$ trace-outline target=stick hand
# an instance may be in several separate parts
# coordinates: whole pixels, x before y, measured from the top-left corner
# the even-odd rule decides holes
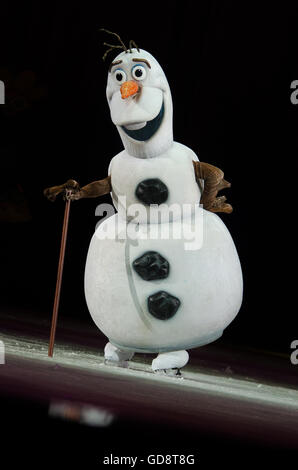
[[[70,179],[65,183],[61,185],[50,187],[45,189],[44,192],[45,197],[47,197],[50,201],[54,202],[59,194],[64,194],[64,199],[69,200],[76,200],[80,199],[80,187],[78,183],[74,180]]]

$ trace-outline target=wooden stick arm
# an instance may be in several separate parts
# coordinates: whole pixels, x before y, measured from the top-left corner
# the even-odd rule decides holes
[[[69,180],[65,183],[61,185],[51,187],[44,190],[44,195],[51,201],[55,201],[57,196],[63,193],[66,200],[78,200],[84,198],[92,198],[101,196],[109,193],[112,189],[111,184],[111,176],[109,176],[99,181],[95,181],[81,188],[78,183],[74,180]]]
[[[93,182],[83,187],[80,191],[79,195],[79,199],[82,198],[92,198],[101,196],[107,194],[112,191],[111,181],[111,177],[110,175],[104,179],[96,181]]]
[[[217,193],[222,189],[231,187],[231,184],[224,179],[224,174],[222,170],[210,164],[202,162],[194,161],[193,162],[196,179],[197,181],[202,180],[204,181],[204,189],[201,198],[200,202],[206,210],[213,212],[220,212],[231,213],[233,209],[230,204],[225,203],[226,199],[226,196],[217,197]]]

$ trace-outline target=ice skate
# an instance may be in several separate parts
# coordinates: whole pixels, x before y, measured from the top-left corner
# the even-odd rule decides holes
[[[189,359],[189,355],[187,351],[183,350],[180,351],[176,351],[161,353],[152,361],[152,370],[157,373],[163,375],[181,377],[182,375],[180,369],[186,365]]]
[[[128,365],[128,361],[130,361],[135,353],[132,351],[125,351],[118,348],[109,342],[105,345],[104,352],[105,363],[107,364],[111,364],[120,366],[125,367]]]

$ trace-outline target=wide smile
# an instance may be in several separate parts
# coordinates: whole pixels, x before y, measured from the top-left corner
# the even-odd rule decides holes
[[[123,125],[121,127],[128,136],[138,141],[145,141],[151,138],[156,132],[160,126],[164,115],[164,104],[163,102],[161,108],[157,116],[153,119],[145,123],[141,123],[142,128],[138,128],[137,129],[138,125],[126,127]],[[134,129],[131,128],[134,127]]]

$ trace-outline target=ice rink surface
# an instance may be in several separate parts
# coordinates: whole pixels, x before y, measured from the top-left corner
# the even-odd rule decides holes
[[[286,359],[275,357],[271,358],[260,353],[245,351],[236,352],[215,344],[190,353],[194,357],[182,371],[182,378],[170,377],[151,372],[151,355],[138,355],[124,367],[106,364],[103,357],[104,338],[100,337],[96,346],[97,336],[81,337],[76,345],[74,339],[78,331],[62,327],[58,335],[53,358],[47,356],[48,340],[46,336],[48,332],[42,325],[27,328],[22,335],[19,331],[21,324],[16,321],[14,330],[10,319],[1,335],[5,350],[5,364],[0,366],[0,392],[18,397],[46,401],[66,399],[71,401],[103,407],[119,416],[132,417],[157,423],[178,424],[186,428],[217,433],[281,445],[293,449],[297,447],[298,422],[298,392],[295,383],[295,376],[281,373],[288,371]]]

